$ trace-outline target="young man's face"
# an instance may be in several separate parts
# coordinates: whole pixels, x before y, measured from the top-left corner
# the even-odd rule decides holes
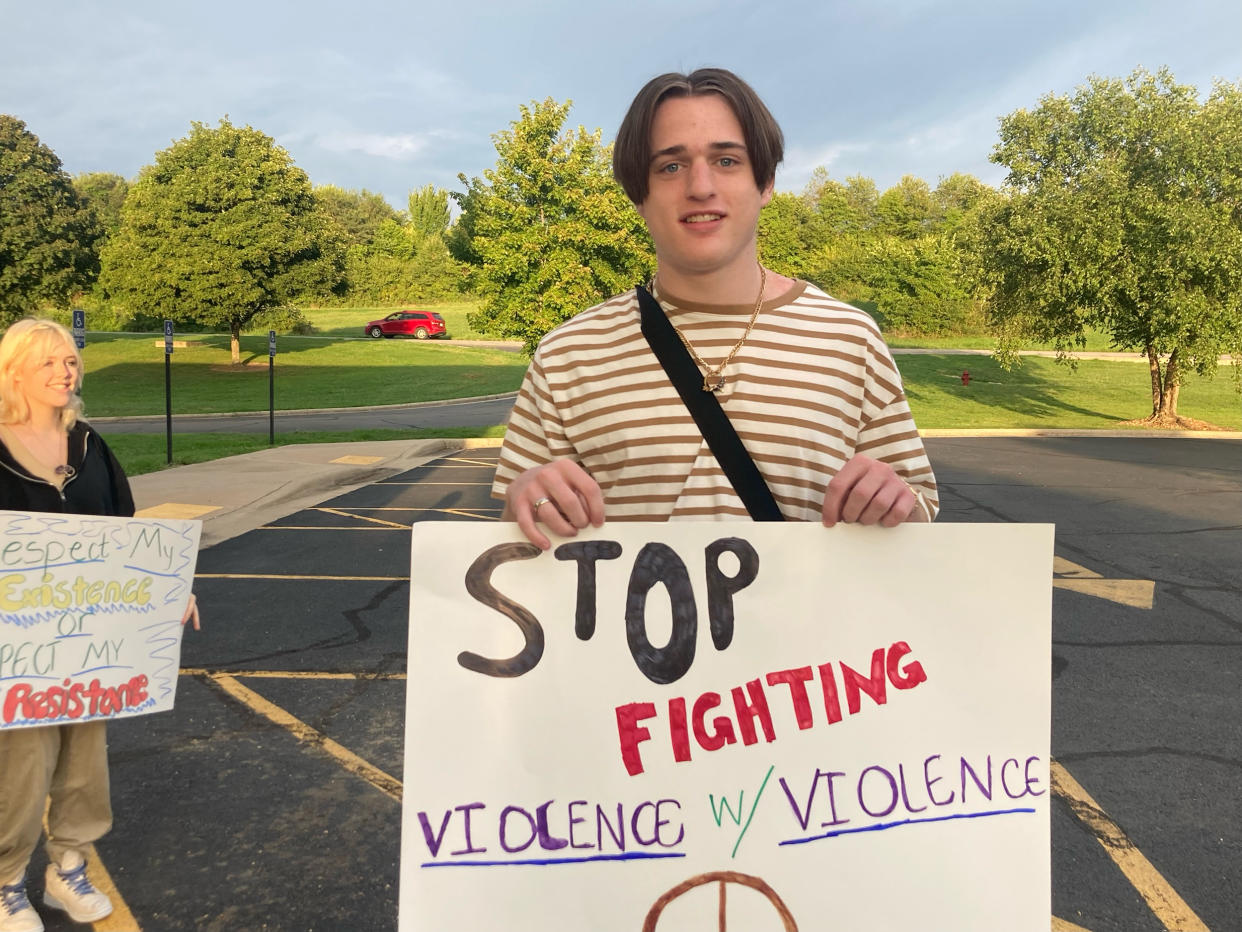
[[[772,197],[772,185],[760,190],[755,181],[741,126],[728,103],[717,94],[666,99],[657,109],[651,129],[651,155],[648,196],[637,208],[646,222],[655,245],[661,272],[687,276],[750,271],[756,260],[756,234],[759,211]],[[739,296],[739,304],[754,299],[749,296]]]

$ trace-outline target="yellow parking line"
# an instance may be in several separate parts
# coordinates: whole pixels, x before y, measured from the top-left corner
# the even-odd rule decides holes
[[[1058,761],[1049,762],[1053,792],[1067,802],[1075,816],[1095,837],[1168,932],[1209,932],[1207,927],[1113,820]]]
[[[443,509],[427,509],[444,514],[448,514],[466,517],[478,518],[483,520],[500,521],[498,516],[487,515],[479,514],[477,511],[452,509],[445,508]],[[496,509],[497,512],[502,509]]]
[[[93,844],[87,850],[86,857],[88,877],[98,890],[108,896],[113,906],[113,912],[108,916],[93,923],[92,927],[98,932],[141,932],[141,928],[114,883],[108,871],[99,857]]]
[[[366,531],[389,532],[409,529],[409,525],[395,525],[390,527],[372,526],[315,526],[267,525],[256,529],[261,530],[270,530],[327,531]]]
[[[195,573],[195,579],[229,579],[252,580],[286,580],[309,581],[408,581],[409,576],[336,576],[314,575],[272,574],[263,575],[259,574],[227,574]]]
[[[1051,932],[1091,932],[1083,927],[1057,917],[1053,916],[1051,923]]]
[[[1085,578],[1053,578],[1053,587],[1059,588],[1113,601],[1126,606],[1151,610],[1154,603],[1154,580]]]
[[[220,506],[203,505],[179,503],[165,503],[141,509],[134,513],[136,518],[157,518],[190,520],[200,518],[214,511],[219,510]]]
[[[351,513],[370,512],[420,512],[449,510],[423,506],[351,506]],[[493,507],[462,508],[460,513],[472,515],[479,512],[491,512],[500,513],[503,509],[503,505],[497,504]]]
[[[355,514],[345,511],[323,507],[314,509],[321,512],[338,516],[354,518],[360,520],[368,521],[393,528],[402,529],[408,529],[408,525],[400,524],[379,519]]]
[[[348,771],[359,777],[398,802],[402,801],[403,787],[401,782],[260,695],[237,681],[231,674],[208,674],[205,679],[249,708],[288,730],[303,743],[322,750],[332,756]]]

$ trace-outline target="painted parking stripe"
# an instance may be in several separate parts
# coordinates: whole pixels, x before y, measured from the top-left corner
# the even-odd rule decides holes
[[[314,509],[317,511],[338,516],[353,518],[360,520],[369,521],[379,525],[384,525],[390,528],[403,529],[408,529],[408,525],[387,521],[383,519],[353,514],[332,508],[322,507]]]
[[[1208,928],[1113,820],[1058,761],[1052,760],[1049,765],[1053,792],[1069,805],[1074,815],[1097,840],[1143,899],[1167,932],[1209,932]]]
[[[140,518],[154,518],[190,520],[200,518],[212,512],[220,510],[220,506],[179,503],[163,503],[136,511],[134,516]]]
[[[1154,581],[1137,579],[1105,579],[1101,574],[1059,556],[1054,556],[1054,587],[1109,600],[1130,607],[1151,610],[1154,602]]]
[[[205,680],[249,708],[289,731],[302,742],[323,751],[333,757],[349,772],[361,778],[397,802],[401,802],[403,789],[401,782],[291,714],[242,684],[232,674],[208,673]]]
[[[1053,916],[1051,924],[1051,932],[1090,932],[1090,930],[1063,919]]]
[[[493,508],[488,508],[481,506],[474,508],[470,507],[454,508],[429,508],[417,505],[391,505],[368,507],[350,505],[349,512],[370,511],[411,511],[431,513],[460,514],[468,518],[480,518],[487,517],[483,512],[498,514],[504,511],[504,507],[499,505]],[[323,508],[308,508],[308,511],[323,511]]]
[[[114,911],[108,916],[93,923],[93,928],[99,932],[141,932],[141,928],[114,883],[110,875],[99,856],[95,846],[91,845],[87,848],[86,859],[88,876],[96,888],[111,900]]]

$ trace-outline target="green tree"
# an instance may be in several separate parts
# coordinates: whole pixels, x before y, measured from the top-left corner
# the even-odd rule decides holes
[[[388,220],[399,222],[400,214],[380,195],[364,189],[344,189],[334,185],[319,185],[314,188],[314,198],[324,212],[338,224],[350,243],[368,244],[372,241],[381,224]]]
[[[120,213],[129,189],[129,182],[119,174],[102,172],[80,174],[73,177],[72,182],[81,199],[96,215],[102,228],[105,240],[115,234],[120,226]]]
[[[758,225],[759,258],[764,265],[780,274],[804,279],[815,266],[816,257],[828,241],[830,234],[828,224],[806,197],[781,192],[775,194],[761,212]]]
[[[876,202],[876,212],[878,219],[878,230],[881,234],[895,236],[909,241],[932,231],[938,221],[938,211],[927,182],[914,176],[906,175],[895,185],[884,192]]]
[[[142,171],[123,207],[121,228],[103,251],[103,285],[114,298],[145,314],[229,329],[234,364],[240,363],[239,337],[242,329],[258,315],[290,304],[295,296],[327,290],[339,279],[342,255],[338,229],[318,207],[306,175],[270,137],[250,127],[235,127],[225,118],[215,129],[196,122],[190,134],[156,155],[155,163]]]
[[[873,180],[860,175],[851,176],[843,183],[830,179],[826,169],[820,167],[815,170],[803,195],[813,206],[833,235],[848,234],[856,236],[868,233],[874,229],[878,222],[878,210],[879,194]]]
[[[5,324],[48,303],[64,305],[74,293],[89,286],[98,274],[99,264],[95,246],[103,232],[95,215],[82,201],[57,156],[15,117],[0,113],[0,322]]]
[[[497,165],[472,180],[459,176],[467,191],[452,194],[461,207],[460,232],[451,237],[454,254],[476,265],[474,282],[486,304],[469,321],[476,330],[522,339],[530,353],[544,334],[578,312],[638,283],[654,271],[654,257],[643,222],[610,173],[610,148],[601,145],[599,132],[561,131],[571,106],[550,100],[521,107],[521,117],[493,137],[498,156]]]
[[[971,309],[967,278],[961,272],[959,255],[951,239],[943,234],[934,233],[912,238],[890,235],[877,237],[865,245],[858,274],[867,289],[867,299],[874,303],[881,323],[887,329],[904,333],[931,334],[947,334],[961,331]]]
[[[996,197],[996,190],[973,176],[965,173],[955,173],[942,179],[932,193],[937,225],[941,230],[951,233],[957,230],[973,215],[979,212],[985,204]]]
[[[1045,96],[1034,111],[1018,110],[1004,118],[992,160],[1009,168],[1004,198],[986,212],[981,229],[985,270],[994,292],[989,313],[1002,332],[1001,356],[1009,359],[1020,340],[1032,337],[1052,342],[1063,355],[1083,345],[1087,326],[1107,331],[1118,348],[1145,352],[1150,368],[1151,413],[1144,421],[1163,426],[1186,424],[1176,411],[1183,372],[1215,373],[1219,354],[1242,352],[1242,85],[1219,82],[1203,103],[1194,88],[1176,84],[1167,69],[1154,74],[1139,69],[1126,80],[1093,78],[1072,96]]]
[[[448,203],[449,193],[442,189],[436,189],[433,185],[429,184],[409,194],[408,209],[410,226],[416,239],[434,236],[442,237],[448,229],[451,217]]]

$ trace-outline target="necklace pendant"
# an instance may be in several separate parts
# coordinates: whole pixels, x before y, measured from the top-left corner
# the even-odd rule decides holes
[[[725,377],[721,374],[714,375],[709,374],[704,376],[702,390],[706,392],[716,392],[722,389],[725,383]]]

